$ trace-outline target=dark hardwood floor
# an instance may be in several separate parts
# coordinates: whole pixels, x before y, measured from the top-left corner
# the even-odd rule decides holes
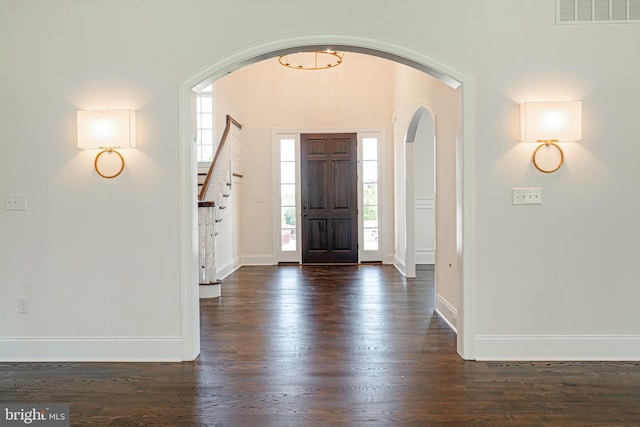
[[[55,402],[71,404],[71,425],[278,426],[373,425],[377,426],[408,425],[422,426],[443,423],[452,425],[583,426],[640,425],[640,363],[577,363],[493,363],[461,361],[455,350],[455,335],[434,312],[433,270],[421,268],[416,279],[405,279],[391,266],[243,267],[225,280],[221,299],[202,300],[202,355],[197,361],[186,363],[0,363],[0,402]]]

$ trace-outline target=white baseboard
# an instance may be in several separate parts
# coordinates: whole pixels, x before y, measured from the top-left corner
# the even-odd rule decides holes
[[[398,257],[396,256],[395,255],[393,264],[398,271],[404,276],[406,277],[407,275],[406,265],[403,263],[405,262]]]
[[[416,249],[416,253],[415,256],[416,260],[416,264],[435,264],[435,250],[433,249]]]
[[[221,296],[221,286],[220,282],[215,284],[199,284],[199,299],[207,299],[216,298]]]
[[[254,255],[250,256],[242,256],[240,259],[240,265],[273,265],[277,264],[277,263],[273,255]]]
[[[453,331],[457,333],[457,310],[445,299],[441,295],[437,295],[436,302],[436,306],[435,310],[445,321],[452,329]]]
[[[216,276],[218,280],[222,280],[239,268],[240,265],[234,260],[232,260],[221,266],[216,268]]]
[[[180,337],[103,337],[99,338],[85,337],[5,337],[0,339],[0,361],[5,362],[178,362],[182,361],[182,341]]]
[[[395,262],[395,255],[394,253],[390,253],[383,256],[383,261],[382,259],[383,264],[393,265]]]
[[[640,335],[476,335],[475,344],[475,360],[494,360],[533,361],[537,360],[548,361],[636,361],[640,360]]]

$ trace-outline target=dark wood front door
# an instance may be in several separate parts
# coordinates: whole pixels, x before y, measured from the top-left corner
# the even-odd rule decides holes
[[[301,185],[302,207],[302,263],[358,263],[357,182],[357,140],[355,132],[346,134],[301,134]]]

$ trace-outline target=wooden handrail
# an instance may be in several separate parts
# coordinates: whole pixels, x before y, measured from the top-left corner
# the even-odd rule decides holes
[[[226,115],[226,123],[224,131],[210,166],[204,181],[202,187],[198,196],[198,201],[200,202],[204,201],[217,163],[228,137],[232,124],[236,126],[240,129],[242,128],[241,124],[234,119],[230,115]]]

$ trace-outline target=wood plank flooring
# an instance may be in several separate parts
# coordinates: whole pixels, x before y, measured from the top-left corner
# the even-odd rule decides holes
[[[145,426],[150,425],[191,426],[350,426],[437,425],[597,426],[640,425],[640,363],[605,363],[490,363],[461,361],[455,350],[455,335],[434,312],[433,270],[420,268],[416,279],[404,279],[392,266],[358,266],[323,266],[243,267],[225,280],[221,298],[201,301],[202,356],[193,363],[0,363],[0,402],[58,402],[71,404],[71,425]]]

